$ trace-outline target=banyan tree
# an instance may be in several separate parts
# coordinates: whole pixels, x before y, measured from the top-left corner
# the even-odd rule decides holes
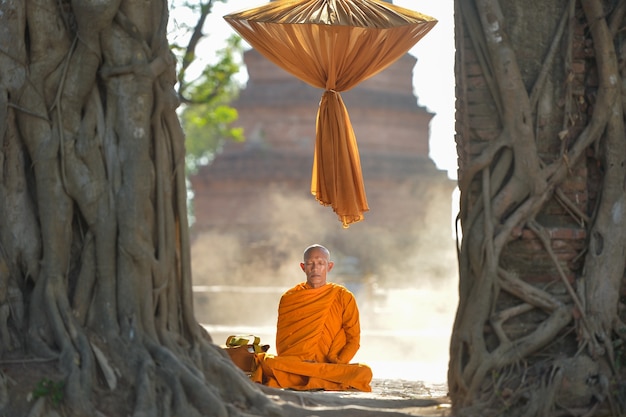
[[[175,111],[179,101],[174,92],[176,63],[166,39],[167,1],[18,0],[0,2],[0,363],[0,414],[39,416],[200,416],[280,415],[280,409],[238,370],[193,317],[184,159],[184,137]],[[18,375],[25,381],[30,374],[38,375],[29,386],[14,383]],[[28,391],[34,398],[26,403]]]
[[[626,159],[626,131],[624,127],[624,1],[581,0],[531,1],[500,0],[459,0],[455,1],[456,52],[456,128],[461,198],[459,218],[460,299],[451,340],[449,386],[455,416],[541,416],[624,415],[625,409],[624,381],[625,337],[623,293],[625,259]]]

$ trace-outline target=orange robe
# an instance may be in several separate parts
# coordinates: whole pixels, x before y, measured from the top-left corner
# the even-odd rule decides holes
[[[258,354],[259,365],[252,376],[253,380],[272,387],[302,390],[322,389],[327,390],[350,390],[371,391],[372,370],[366,365],[349,363],[360,347],[360,330],[359,313],[354,296],[343,286],[330,283],[314,290],[305,283],[301,283],[283,294],[279,306],[276,342],[277,355]]]

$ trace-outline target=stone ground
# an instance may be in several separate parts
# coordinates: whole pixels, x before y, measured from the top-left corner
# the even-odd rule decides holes
[[[304,392],[264,388],[265,392],[283,407],[289,417],[399,417],[403,416],[442,417],[450,417],[450,405],[445,384],[425,384],[419,381],[411,381],[396,379],[373,379],[372,384],[372,392],[368,393],[358,392],[330,392],[326,391]]]

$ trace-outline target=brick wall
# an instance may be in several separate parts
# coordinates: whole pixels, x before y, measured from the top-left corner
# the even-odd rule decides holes
[[[307,85],[274,65],[252,49],[244,55],[250,79],[234,105],[239,111],[238,125],[244,128],[246,139],[245,143],[229,143],[210,165],[203,167],[190,179],[194,193],[195,235],[213,232],[236,234],[249,248],[271,243],[280,228],[300,251],[295,235],[316,225],[306,238],[325,241],[340,251],[355,256],[387,251],[411,253],[413,242],[433,238],[431,249],[441,244],[448,253],[454,251],[451,230],[452,192],[456,184],[428,158],[429,123],[434,115],[418,105],[412,89],[412,69],[416,61],[412,56],[406,55],[389,68],[349,91],[342,93],[357,138],[366,192],[370,208],[363,222],[352,225],[348,231],[343,230],[331,208],[321,206],[310,193],[310,186],[315,136],[315,121],[322,90]],[[439,227],[440,236],[421,231]]]

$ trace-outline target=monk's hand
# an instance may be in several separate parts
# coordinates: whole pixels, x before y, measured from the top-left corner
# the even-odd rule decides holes
[[[339,363],[339,360],[337,356],[330,356],[328,357],[328,361],[329,363],[333,363],[335,364]]]

